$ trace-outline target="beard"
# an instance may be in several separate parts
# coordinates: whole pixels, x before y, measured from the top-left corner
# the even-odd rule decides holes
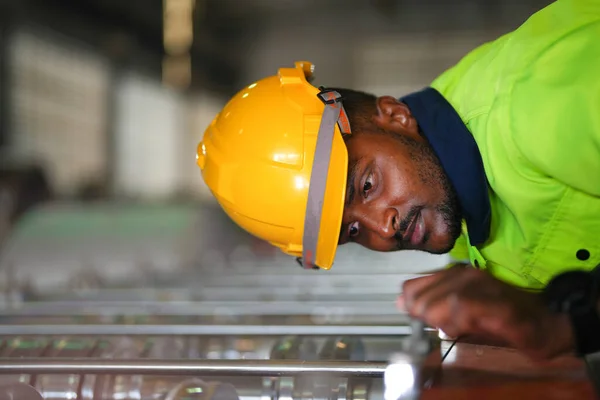
[[[453,249],[457,240],[460,236],[462,232],[462,228],[463,212],[456,192],[438,157],[427,140],[422,142],[408,136],[383,129],[373,124],[371,124],[357,131],[369,134],[380,134],[389,136],[399,141],[408,148],[411,160],[417,167],[418,174],[422,184],[436,188],[441,195],[437,204],[433,205],[433,209],[441,216],[444,223],[448,239],[446,244],[435,249],[431,249],[425,250],[431,254],[445,254]],[[348,135],[343,138],[346,143],[356,136]],[[424,139],[426,138],[421,134]]]
[[[441,214],[448,230],[450,241],[445,248],[438,249],[430,253],[434,254],[445,254],[451,251],[454,247],[457,240],[460,236],[462,232],[462,212],[458,202],[458,199],[452,187],[450,188],[454,194],[437,207],[437,211]]]
[[[457,240],[460,236],[462,232],[462,223],[463,215],[458,196],[454,188],[439,159],[428,142],[423,143],[415,140],[409,137],[395,135],[409,147],[412,160],[418,165],[419,177],[424,184],[431,186],[438,187],[443,194],[439,203],[435,208],[437,212],[441,215],[445,224],[450,240],[446,246],[428,252],[432,254],[445,254],[452,250]]]

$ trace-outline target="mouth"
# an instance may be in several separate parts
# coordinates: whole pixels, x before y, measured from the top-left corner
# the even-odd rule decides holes
[[[416,247],[423,243],[425,235],[425,225],[421,211],[416,213],[403,235],[403,241],[410,243],[414,247]]]

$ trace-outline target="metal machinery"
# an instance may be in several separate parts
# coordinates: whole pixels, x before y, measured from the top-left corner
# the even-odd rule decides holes
[[[277,339],[267,359],[260,359],[258,354],[251,356],[232,353],[244,345],[238,343],[229,348],[228,358],[211,359],[205,354],[195,358],[186,358],[185,350],[191,349],[184,338],[116,337],[112,339],[99,339],[86,337],[56,338],[37,338],[23,335],[6,339],[3,345],[0,386],[15,383],[30,384],[46,399],[186,399],[190,398],[233,399],[312,399],[316,398],[335,399],[382,399],[384,389],[382,377],[386,373],[386,380],[394,379],[388,386],[394,391],[401,391],[393,398],[400,399],[418,398],[411,391],[421,387],[426,381],[418,375],[423,360],[396,360],[390,365],[384,361],[366,361],[365,343],[385,342],[382,338],[338,337],[331,336],[316,346],[316,338],[293,336]],[[245,344],[262,341],[245,338]],[[388,346],[394,347],[393,341],[388,341]]]
[[[366,269],[358,254],[348,254],[346,263],[328,273],[301,270],[288,259],[259,246],[227,223],[227,219],[213,210],[204,213],[192,207],[144,209],[138,206],[48,206],[32,211],[12,233],[1,256],[3,306],[0,312],[0,399],[22,390],[21,398],[106,400],[229,399],[414,399],[429,377],[421,366],[442,356],[435,333],[413,324],[395,309],[394,302],[400,283],[420,271],[400,275],[387,262],[374,260]],[[445,261],[439,259],[407,260],[434,268]],[[204,238],[198,230],[213,233]],[[221,226],[221,232],[209,227]],[[118,238],[110,236],[116,230]]]

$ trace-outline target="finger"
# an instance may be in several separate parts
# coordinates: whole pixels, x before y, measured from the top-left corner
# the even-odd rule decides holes
[[[428,278],[432,279],[419,278],[418,280],[413,280],[405,282],[404,291],[404,308],[410,313],[417,317],[421,316],[431,301],[448,295],[453,292],[459,291],[467,282],[475,277],[472,269],[466,270],[463,268],[453,267]]]
[[[505,337],[506,333],[505,329],[506,325],[506,312],[497,307],[466,297],[462,296],[457,292],[453,292],[445,295],[441,295],[436,298],[432,298],[421,317],[425,322],[440,329],[449,335],[455,337],[463,335],[491,335],[495,337]],[[490,325],[504,327],[501,329],[495,329],[491,330]],[[485,320],[484,324],[480,323]]]
[[[398,310],[402,311],[400,312],[405,312],[407,311],[405,305],[404,295],[402,294],[400,294],[397,298],[396,302],[396,306]]]
[[[411,279],[404,282],[402,286],[402,294],[404,303],[404,307],[408,309],[412,307],[412,303],[417,293],[430,286],[440,281],[444,280],[448,273],[448,271],[443,271],[427,276],[416,278]]]
[[[402,293],[406,296],[407,294],[411,294],[432,283],[437,281],[441,279],[441,275],[446,271],[443,271],[438,273],[426,276],[410,279],[403,282],[402,287]]]
[[[448,294],[441,294],[441,293],[436,296],[431,298],[428,303],[427,308],[420,314],[420,318],[427,324],[442,330],[447,334],[453,337],[456,337],[462,335],[462,330],[461,326],[457,324],[455,303],[456,295],[452,293]]]
[[[405,305],[408,313],[417,318],[423,317],[427,311],[433,304],[444,300],[452,294],[460,290],[463,284],[457,279],[440,279],[440,280],[433,282],[429,285],[422,288],[412,295],[411,303]]]
[[[411,279],[407,280],[403,283],[403,291],[407,288],[411,290],[417,290],[422,287],[429,284],[434,281],[445,279],[450,276],[463,273],[462,271],[474,269],[472,267],[466,264],[456,264],[451,267],[441,270],[437,271],[425,276]]]

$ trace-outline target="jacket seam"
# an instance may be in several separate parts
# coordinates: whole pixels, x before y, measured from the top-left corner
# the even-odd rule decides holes
[[[469,124],[472,120],[488,113],[492,107],[491,105],[484,105],[476,108],[468,113],[465,117],[463,121],[465,125]]]
[[[530,256],[524,261],[523,272],[528,278],[532,278],[531,273],[534,265],[539,259],[540,254],[546,249],[551,236],[562,219],[565,213],[565,204],[571,192],[570,192],[569,188],[565,188],[555,208],[549,221],[540,230],[542,233],[538,242]]]

